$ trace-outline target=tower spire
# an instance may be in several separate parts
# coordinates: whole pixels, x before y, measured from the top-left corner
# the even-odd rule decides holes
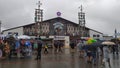
[[[80,9],[82,13],[83,9],[82,4],[80,8]]]
[[[37,4],[38,6],[37,10],[36,8],[35,11],[35,22],[41,22],[43,18],[43,9],[42,11],[41,6],[42,4],[39,0]]]
[[[79,7],[77,8],[81,11],[79,12],[83,12],[83,6],[82,5]]]
[[[85,34],[84,30],[85,32],[85,23],[86,25],[85,20],[85,12],[84,14],[83,9],[82,5],[77,9],[79,9],[78,14],[79,27],[79,33],[82,38],[84,34],[85,36],[84,32]]]
[[[36,34],[40,36],[40,33],[42,33],[41,26],[42,28],[41,24],[43,20],[43,9],[41,9],[41,6],[42,4],[39,0],[38,3],[35,3],[39,6],[37,7],[39,8],[35,9],[35,21],[36,25],[35,23],[36,28],[35,26],[36,31],[35,29],[36,33]]]
[[[117,37],[117,31],[115,27],[115,40]]]
[[[38,5],[38,9],[40,9],[40,7],[42,4],[39,0],[37,4]]]

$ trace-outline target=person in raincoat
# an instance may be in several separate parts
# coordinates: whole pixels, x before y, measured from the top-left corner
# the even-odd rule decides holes
[[[17,53],[17,57],[20,57],[20,42],[21,41],[17,40],[15,42],[15,48]]]
[[[44,53],[46,54],[47,53],[48,55],[48,45],[47,42],[44,46]]]
[[[102,64],[105,65],[105,62],[109,62],[108,63],[110,67],[110,46],[106,45],[104,45],[103,48],[103,60]]]
[[[31,44],[29,40],[28,39],[25,43],[27,56],[31,56],[32,54],[32,48]]]
[[[83,57],[84,52],[83,47],[84,45],[82,41],[78,41],[80,42],[77,44],[79,51],[79,56],[82,57]]]

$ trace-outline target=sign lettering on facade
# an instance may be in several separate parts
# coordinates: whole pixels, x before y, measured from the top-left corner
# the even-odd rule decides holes
[[[65,37],[63,36],[54,36],[54,40],[65,40]]]

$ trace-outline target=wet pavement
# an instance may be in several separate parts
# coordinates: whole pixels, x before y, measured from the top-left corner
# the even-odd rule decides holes
[[[50,49],[49,54],[43,54],[42,52],[42,59],[40,60],[35,60],[35,55],[31,56],[33,57],[28,57],[20,59],[16,58],[12,58],[11,60],[9,59],[4,60],[0,60],[0,68],[110,68],[108,65],[108,63],[106,62],[104,67],[102,66],[101,62],[101,58],[98,59],[96,63],[96,65],[92,64],[93,63],[88,63],[86,62],[86,58],[79,58],[78,52],[76,50],[76,52],[71,54],[69,50],[70,49],[65,49],[63,53],[54,54],[52,49],[51,51]],[[120,55],[115,55],[111,54],[110,57],[111,64],[111,68],[116,68],[120,68]]]

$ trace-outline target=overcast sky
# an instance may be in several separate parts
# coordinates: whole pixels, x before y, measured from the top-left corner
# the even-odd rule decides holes
[[[83,7],[83,10],[86,14],[86,26],[90,28],[101,32],[105,34],[111,35],[115,35],[114,34],[115,27],[119,33],[120,31],[120,18],[120,0],[40,0],[41,2],[42,2],[41,8],[43,8],[44,16],[44,20],[53,18],[57,17],[56,12],[60,11],[63,14],[60,16],[68,20],[78,23],[78,8],[82,3]],[[37,5],[36,4],[39,0],[5,0],[0,0],[0,19],[2,22],[2,28],[6,29],[7,28],[11,28],[27,24],[35,22],[34,21],[34,12],[36,7],[37,9]]]

